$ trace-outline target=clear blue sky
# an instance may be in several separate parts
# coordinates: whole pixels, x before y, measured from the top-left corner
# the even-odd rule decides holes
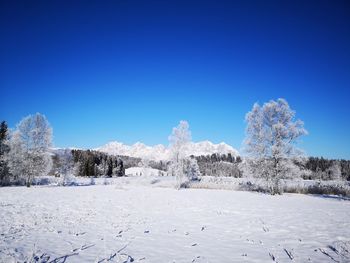
[[[182,118],[189,121],[194,141],[207,139],[217,143],[224,141],[239,149],[244,136],[244,116],[251,108],[254,102],[263,102],[281,97],[286,99],[304,122],[309,133],[300,146],[310,155],[350,159],[350,1],[340,1],[145,1],[14,1],[6,0],[0,2],[0,77],[1,101],[0,120],[6,120],[12,128],[24,116],[38,112],[46,115],[54,129],[54,142],[56,146],[97,147],[111,140],[117,140],[126,143],[141,141],[147,144],[167,143],[167,138],[173,128]]]

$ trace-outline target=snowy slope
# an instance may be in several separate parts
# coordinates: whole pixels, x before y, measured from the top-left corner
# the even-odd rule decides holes
[[[96,149],[94,149],[99,151],[114,155],[123,155],[140,158],[154,160],[169,160],[169,148],[161,144],[153,146],[148,146],[140,142],[138,142],[130,146],[119,142],[114,141]],[[231,153],[234,156],[238,156],[238,151],[231,146],[223,142],[218,144],[214,144],[209,141],[201,141],[203,142],[190,143],[186,150],[186,155],[190,156],[191,155],[197,156],[204,155],[210,155],[214,153],[225,154]]]
[[[134,180],[144,180],[144,176],[130,178],[115,178],[120,182],[113,185],[99,185],[80,187],[3,187],[0,192],[0,262],[64,262],[68,263],[81,262],[135,262],[146,263],[161,262],[194,263],[205,262],[350,262],[350,201],[294,194],[274,196],[248,192],[196,189],[177,190],[169,188],[150,186],[141,186]],[[166,176],[158,180],[168,180]]]

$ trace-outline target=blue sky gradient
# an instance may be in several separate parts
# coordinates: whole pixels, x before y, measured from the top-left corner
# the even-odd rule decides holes
[[[350,159],[350,5],[348,1],[0,1],[0,77],[1,103],[0,120],[6,120],[12,128],[21,118],[33,113],[40,112],[46,115],[54,129],[54,142],[56,146],[96,147],[114,139],[129,144],[139,141],[149,144],[168,143],[167,139],[173,127],[182,119],[189,121],[194,141],[207,139],[217,143],[223,141],[239,149],[243,140],[245,127],[244,116],[256,101],[262,103],[271,99],[285,98],[297,113],[297,117],[304,121],[309,134],[302,139],[301,146],[308,155]]]

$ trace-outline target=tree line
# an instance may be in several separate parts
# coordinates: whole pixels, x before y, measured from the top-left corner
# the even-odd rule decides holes
[[[125,156],[112,156],[98,151],[90,150],[68,150],[68,154],[72,154],[72,158],[63,157],[67,154],[66,150],[58,150],[54,151],[53,160],[53,168],[51,174],[59,175],[64,173],[60,170],[70,161],[71,172],[76,176],[91,176],[95,177],[104,176],[125,176],[125,169],[132,167],[145,166],[167,172],[171,163],[170,161],[157,161],[151,160],[146,162],[140,158]],[[299,170],[304,171],[300,177],[305,180],[324,180],[322,181],[342,179],[350,181],[350,161],[344,160],[326,159],[322,157],[308,157],[302,162],[295,161],[295,165],[299,166]],[[199,171],[202,176],[222,176],[239,178],[243,177],[243,171],[241,168],[242,158],[239,156],[232,156],[232,153],[224,154],[215,153],[210,155],[190,156],[196,159],[198,165]]]
[[[80,150],[72,150],[72,154],[74,163],[76,167],[75,174],[77,176],[94,176],[92,177],[101,176],[110,176],[108,177],[117,176],[125,176],[125,169],[123,163],[121,159],[115,156],[111,156],[100,152],[87,150],[86,151]]]
[[[342,159],[341,160],[320,158],[318,157],[308,157],[304,167],[311,172],[303,178],[306,179],[318,180],[332,180],[341,179],[345,180],[350,181],[350,161]]]

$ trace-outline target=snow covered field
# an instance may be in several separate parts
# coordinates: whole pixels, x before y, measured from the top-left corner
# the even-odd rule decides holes
[[[275,262],[350,262],[350,201],[294,194],[276,196],[247,192],[219,190],[195,189],[176,190],[165,186],[172,185],[165,177],[163,183],[142,177],[134,178],[122,178],[110,185],[77,186],[71,187],[40,186],[28,188],[24,187],[5,187],[0,189],[0,262],[21,262],[25,261],[40,262]]]

